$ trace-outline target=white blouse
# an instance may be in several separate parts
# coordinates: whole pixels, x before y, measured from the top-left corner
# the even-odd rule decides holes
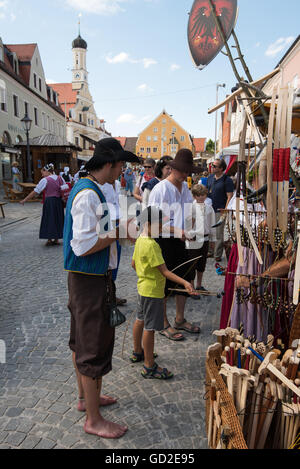
[[[164,215],[170,218],[170,221],[166,224],[183,230],[187,228],[187,220],[190,220],[192,211],[193,198],[186,182],[183,183],[181,193],[176,186],[166,179],[165,179],[154,187],[150,194],[148,206],[154,206],[158,207],[162,210]]]
[[[71,212],[73,219],[73,238],[71,241],[71,246],[74,253],[77,257],[81,256],[92,249],[96,244],[100,235],[104,233],[104,231],[101,227],[102,224],[101,219],[105,209],[101,203],[98,194],[92,190],[83,190],[78,194],[74,200]],[[117,246],[115,241],[110,247],[110,254],[109,269],[113,270],[117,268],[118,261]],[[97,184],[100,189],[101,191],[101,186]],[[113,229],[110,225],[109,230]]]

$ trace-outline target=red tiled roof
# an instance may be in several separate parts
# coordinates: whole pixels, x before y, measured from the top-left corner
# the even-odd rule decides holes
[[[125,148],[127,137],[115,137],[117,141],[118,140],[119,141],[123,148]]]
[[[58,93],[58,100],[61,108],[64,113],[65,111],[65,102],[67,105],[67,117],[69,113],[69,110],[76,104],[77,98],[77,91],[72,89],[72,83],[59,83],[57,84],[53,84],[49,85],[54,91]]]
[[[33,44],[23,44],[5,45],[11,52],[15,52],[17,55],[19,60],[24,61],[31,61],[32,57],[37,46],[36,42]]]
[[[205,152],[206,140],[206,138],[195,138],[194,137],[193,142],[195,146],[195,149],[197,153],[200,152]]]

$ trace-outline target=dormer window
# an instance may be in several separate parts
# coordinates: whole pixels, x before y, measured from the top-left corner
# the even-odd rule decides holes
[[[14,71],[17,75],[19,72],[18,65],[18,61],[15,59],[14,58],[13,65]]]

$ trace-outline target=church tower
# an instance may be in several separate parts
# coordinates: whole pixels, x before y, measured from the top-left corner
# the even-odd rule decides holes
[[[88,84],[88,75],[86,61],[87,48],[87,44],[85,40],[81,37],[79,29],[79,34],[77,38],[73,41],[72,46],[73,58],[72,81],[72,85],[73,90],[80,90],[83,86]]]

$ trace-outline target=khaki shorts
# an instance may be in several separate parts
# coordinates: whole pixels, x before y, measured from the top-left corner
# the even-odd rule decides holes
[[[164,309],[164,299],[152,298],[147,297],[143,297],[139,295],[139,303],[138,307],[137,320],[144,322],[144,329],[148,331],[159,331],[163,330],[164,326],[164,319],[163,315]]]

